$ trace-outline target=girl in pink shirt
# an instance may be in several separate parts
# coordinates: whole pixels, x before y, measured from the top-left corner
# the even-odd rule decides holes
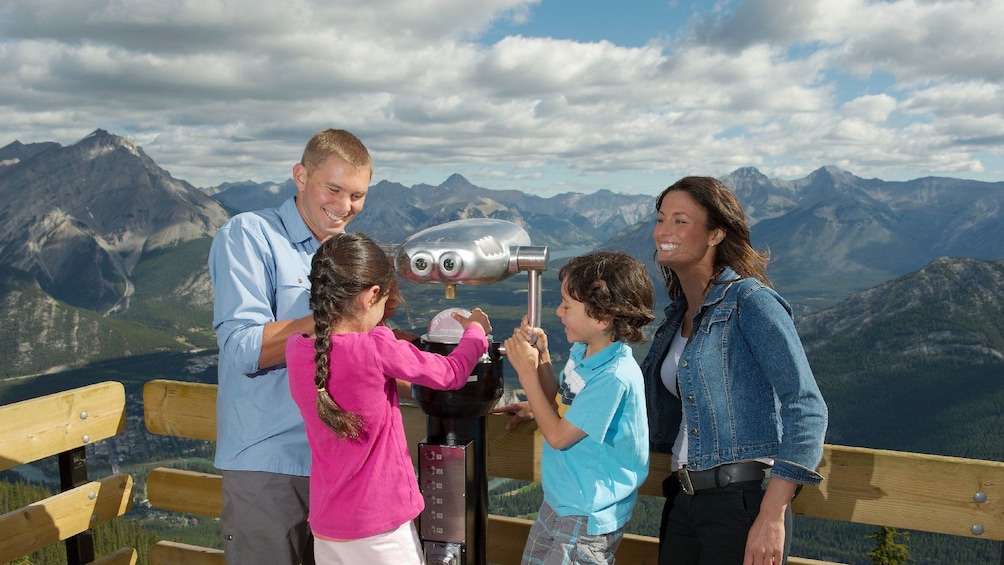
[[[360,563],[398,565],[423,563],[422,550],[413,521],[424,508],[407,443],[398,402],[397,379],[440,390],[461,388],[488,347],[486,334],[492,330],[486,313],[475,308],[469,317],[452,314],[465,330],[459,344],[447,357],[422,351],[409,342],[396,339],[391,330],[381,324],[388,299],[397,290],[393,268],[384,251],[365,235],[347,232],[327,239],[314,256],[309,280],[316,337],[296,333],[287,341],[286,356],[291,394],[303,417],[312,454],[310,483],[309,522],[313,533],[316,564]]]

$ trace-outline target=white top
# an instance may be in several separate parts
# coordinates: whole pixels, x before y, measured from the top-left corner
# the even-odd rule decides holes
[[[661,366],[661,379],[663,384],[675,397],[679,398],[678,385],[678,364],[688,340],[683,337],[680,329],[678,329],[672,341],[668,352]],[[678,432],[672,450],[671,471],[676,471],[686,466],[688,453],[687,442],[685,405],[681,403],[683,413]]]

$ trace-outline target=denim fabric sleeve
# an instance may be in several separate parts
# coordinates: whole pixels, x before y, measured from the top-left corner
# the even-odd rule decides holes
[[[823,478],[815,470],[821,459],[827,420],[827,409],[813,375],[787,305],[775,292],[758,285],[745,291],[738,304],[739,328],[762,372],[764,379],[772,386],[780,407],[782,435],[772,475],[800,484],[818,484]]]
[[[253,232],[231,222],[220,229],[214,238],[209,255],[209,267],[215,295],[213,326],[216,332],[221,361],[227,360],[232,370],[250,376],[257,371],[261,351],[264,325],[275,320],[273,305],[275,293],[274,277],[268,266],[272,264],[270,246]]]

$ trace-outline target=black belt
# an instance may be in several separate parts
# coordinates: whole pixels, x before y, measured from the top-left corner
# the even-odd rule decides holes
[[[683,468],[674,472],[684,493],[692,496],[696,491],[722,487],[736,483],[750,481],[760,481],[770,476],[771,466],[760,462],[750,461],[722,465],[714,468],[701,471],[689,471]]]

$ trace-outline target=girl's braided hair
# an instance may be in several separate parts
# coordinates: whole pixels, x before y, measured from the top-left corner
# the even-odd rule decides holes
[[[358,439],[363,425],[362,417],[341,408],[335,400],[329,388],[330,368],[331,330],[342,320],[363,314],[354,300],[361,292],[378,285],[380,297],[396,292],[397,284],[392,266],[385,252],[365,234],[343,233],[331,237],[324,242],[313,258],[309,278],[311,285],[310,305],[315,325],[315,385],[318,391],[317,409],[320,419],[333,430],[339,438]]]

